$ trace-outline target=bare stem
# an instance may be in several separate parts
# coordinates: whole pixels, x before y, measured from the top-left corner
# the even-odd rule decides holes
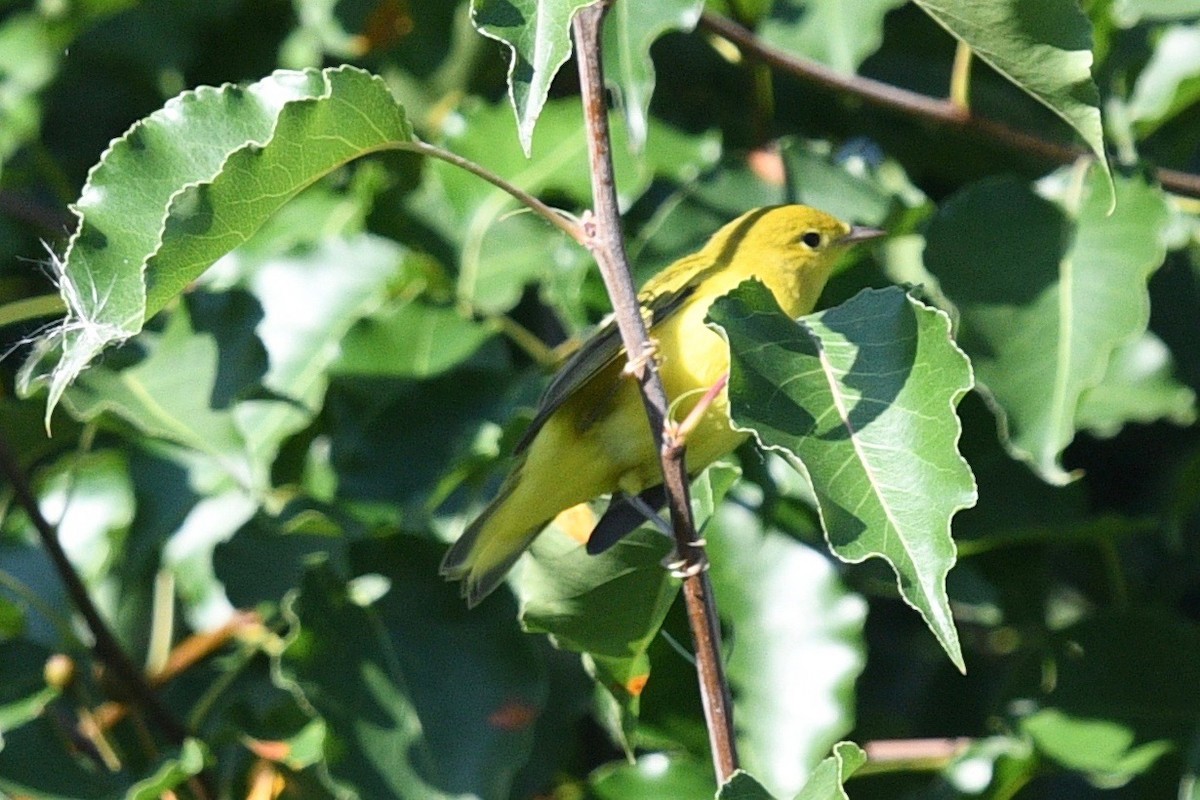
[[[612,0],[602,0],[577,12],[573,24],[588,144],[595,207],[593,219],[584,224],[588,246],[597,261],[614,308],[615,318],[630,361],[630,371],[639,383],[652,437],[659,451],[679,562],[679,571],[684,577],[683,591],[696,650],[696,661],[716,776],[723,785],[737,768],[730,696],[720,654],[719,628],[703,546],[698,540],[692,515],[682,439],[664,437],[669,404],[653,358],[638,357],[651,349],[650,341],[637,299],[623,241],[616,194],[600,50],[601,22]]]
[[[855,96],[870,104],[927,120],[991,140],[1015,150],[1062,164],[1070,163],[1090,152],[1080,146],[1049,141],[993,120],[978,116],[951,100],[934,98],[899,88],[883,82],[857,75],[844,75],[816,62],[797,57],[764,43],[750,31],[735,22],[705,11],[701,17],[700,26],[734,44],[744,52],[771,66],[829,90]],[[1160,167],[1155,173],[1163,188],[1181,194],[1200,197],[1200,175]]]

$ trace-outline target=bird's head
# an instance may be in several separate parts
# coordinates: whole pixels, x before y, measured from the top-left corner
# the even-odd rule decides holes
[[[785,311],[794,316],[810,310],[824,286],[839,256],[851,245],[883,236],[885,231],[848,224],[825,212],[804,205],[782,205],[754,210],[733,221],[715,235],[709,246],[716,244],[723,252],[725,262],[734,265],[735,272],[762,280],[769,286]]]

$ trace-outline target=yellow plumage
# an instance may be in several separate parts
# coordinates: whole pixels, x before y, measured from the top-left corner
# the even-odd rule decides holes
[[[492,591],[541,529],[561,511],[604,494],[637,495],[662,483],[659,458],[652,444],[636,383],[622,373],[627,359],[613,324],[602,327],[569,359],[547,388],[535,419],[518,450],[518,459],[497,496],[447,553],[442,566],[444,576],[464,579],[463,592],[471,606]],[[703,394],[730,369],[725,339],[704,324],[710,303],[752,277],[764,282],[788,316],[797,317],[812,310],[838,256],[849,244],[881,234],[877,231],[850,226],[825,213],[804,206],[790,205],[755,209],[719,229],[701,250],[675,262],[646,283],[638,297],[649,314],[664,386],[676,420],[684,418]],[[688,471],[693,475],[737,446],[745,438],[731,427],[727,394],[723,390],[688,437],[686,455]]]

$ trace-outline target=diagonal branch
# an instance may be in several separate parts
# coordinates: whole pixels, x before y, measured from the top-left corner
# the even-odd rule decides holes
[[[142,673],[128,657],[103,619],[78,574],[68,559],[60,543],[55,529],[42,514],[25,474],[15,459],[6,438],[0,434],[0,472],[12,488],[17,501],[29,517],[66,589],[72,603],[83,617],[94,640],[93,651],[98,659],[112,671],[130,697],[169,738],[175,744],[182,744],[188,735],[187,730],[160,701]]]
[[[701,692],[718,783],[725,784],[737,768],[731,699],[720,653],[719,625],[703,546],[697,536],[691,509],[683,439],[665,429],[669,404],[653,358],[638,357],[651,351],[651,345],[634,288],[623,240],[615,187],[601,57],[601,22],[613,0],[601,0],[577,12],[573,25],[589,152],[595,210],[593,219],[584,225],[589,247],[597,261],[614,308],[616,322],[630,360],[630,370],[639,382],[651,434],[659,451],[678,558],[678,573],[684,577],[683,592],[694,640]]]
[[[1068,164],[1089,153],[1083,147],[1050,141],[1012,127],[1004,123],[976,115],[952,100],[934,98],[863,76],[842,74],[817,62],[795,56],[765,43],[750,31],[733,21],[705,11],[699,22],[700,27],[734,44],[743,52],[773,67],[829,90],[855,96],[872,105],[927,120],[996,142],[1017,151],[1028,153],[1055,163]],[[1160,167],[1155,173],[1163,189],[1200,198],[1200,175]]]

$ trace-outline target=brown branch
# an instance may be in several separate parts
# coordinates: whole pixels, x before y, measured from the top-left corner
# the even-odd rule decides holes
[[[688,479],[684,459],[684,439],[667,433],[668,403],[652,354],[652,347],[639,306],[624,245],[617,202],[600,51],[601,22],[612,0],[602,0],[577,12],[573,24],[589,152],[595,209],[594,218],[585,224],[589,247],[598,263],[614,308],[615,318],[630,361],[630,370],[639,383],[651,433],[660,455],[683,586],[683,592],[694,639],[697,668],[716,775],[720,784],[727,782],[737,768],[731,701],[720,652],[719,628],[704,549],[697,536],[691,510]]]
[[[0,471],[11,486],[16,500],[29,517],[73,604],[83,618],[93,638],[92,649],[95,655],[113,674],[130,698],[175,745],[182,745],[189,734],[186,729],[163,704],[140,671],[128,657],[94,605],[81,579],[64,552],[54,528],[43,515],[23,470],[16,460],[4,435],[0,432]],[[201,797],[209,796],[205,789],[198,787]]]
[[[862,745],[867,757],[867,763],[857,772],[856,776],[899,771],[939,771],[961,755],[974,741],[967,737],[948,738],[881,740],[871,741]]]
[[[991,140],[1009,148],[1060,164],[1070,163],[1091,152],[1081,146],[1050,141],[1017,129],[1001,122],[976,115],[948,99],[938,99],[859,75],[845,75],[817,62],[798,57],[764,43],[752,32],[731,20],[705,11],[699,22],[700,27],[734,44],[743,52],[773,67],[831,91],[852,95],[874,106],[899,112]],[[1155,174],[1164,189],[1200,198],[1200,175],[1159,168]]]

